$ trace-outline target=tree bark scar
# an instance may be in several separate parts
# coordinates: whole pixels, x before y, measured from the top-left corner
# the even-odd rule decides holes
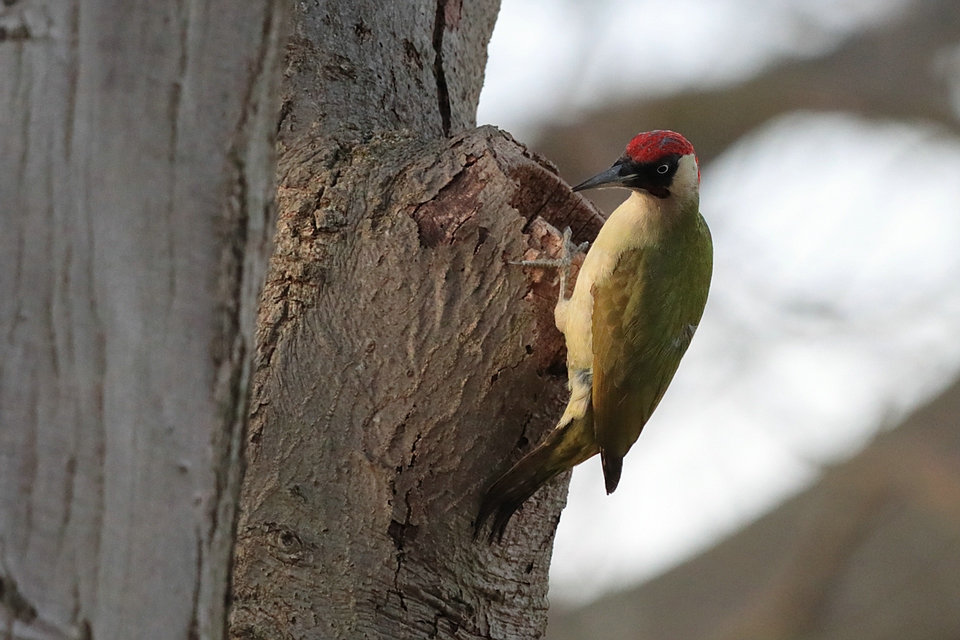
[[[447,26],[454,27],[459,20],[461,0],[437,0],[437,9],[435,19],[433,37],[433,45],[435,53],[434,69],[437,86],[438,107],[440,112],[444,137],[451,134],[451,110],[449,93],[443,63],[443,39],[444,31]]]
[[[441,244],[454,245],[456,233],[466,220],[472,217],[480,207],[480,195],[486,186],[483,176],[471,171],[471,167],[477,163],[476,159],[468,159],[463,166],[438,193],[433,199],[418,206],[411,212],[411,217],[417,222],[421,247],[434,248]]]

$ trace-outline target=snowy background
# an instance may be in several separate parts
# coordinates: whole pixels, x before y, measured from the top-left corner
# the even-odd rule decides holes
[[[701,208],[714,234],[716,265],[711,297],[697,335],[665,399],[627,459],[619,490],[605,497],[599,463],[593,459],[576,470],[556,539],[551,588],[553,603],[585,602],[609,590],[645,580],[696,554],[815,480],[825,465],[856,453],[871,437],[950,383],[960,370],[960,182],[960,140],[936,125],[864,119],[853,114],[795,112],[764,123],[703,168]],[[824,55],[852,34],[897,19],[910,5],[904,0],[605,0],[504,0],[493,39],[478,121],[496,124],[523,139],[533,138],[545,123],[577,120],[581,113],[606,102],[737,83],[786,58]]]

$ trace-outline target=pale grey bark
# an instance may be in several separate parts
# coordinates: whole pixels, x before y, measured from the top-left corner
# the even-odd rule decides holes
[[[211,638],[222,637],[256,305],[272,233],[273,155],[283,3],[266,0],[238,3],[214,1],[129,3],[120,0],[6,1],[0,7],[0,631],[17,638]]]
[[[499,0],[413,0],[401,3],[355,0],[348,2],[322,0],[312,3],[294,3],[293,33],[287,53],[282,120],[280,129],[281,155],[285,144],[299,144],[309,138],[361,138],[373,132],[406,130],[419,137],[438,137],[473,127],[486,61],[486,48],[499,8]]]
[[[556,240],[542,222],[573,227],[578,240],[593,238],[602,220],[556,176],[551,166],[493,127],[471,131],[497,1],[422,0],[407,3],[355,2],[298,3],[287,60],[279,141],[279,226],[258,323],[258,351],[237,544],[231,638],[507,639],[540,637],[545,627],[547,575],[553,535],[566,490],[566,476],[539,493],[517,515],[500,546],[473,540],[473,525],[483,490],[552,428],[565,400],[562,340],[552,321],[556,292],[551,275],[508,264]]]

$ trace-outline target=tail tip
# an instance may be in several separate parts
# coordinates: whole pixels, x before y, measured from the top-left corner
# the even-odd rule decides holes
[[[491,544],[501,542],[508,524],[515,512],[519,509],[520,505],[511,503],[495,493],[488,493],[485,497],[477,518],[474,524],[474,531],[473,536],[474,540],[480,539],[485,525],[492,516],[487,542]]]
[[[613,493],[616,489],[620,480],[622,469],[622,464],[623,460],[622,456],[610,456],[605,451],[601,451],[601,458],[606,490],[608,495]]]

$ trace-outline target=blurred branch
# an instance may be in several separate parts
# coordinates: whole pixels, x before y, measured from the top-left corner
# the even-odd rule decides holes
[[[622,152],[622,141],[643,130],[665,128],[681,131],[695,144],[700,161],[710,161],[745,134],[773,118],[795,110],[848,111],[869,117],[934,122],[960,132],[960,123],[951,103],[951,87],[957,84],[943,58],[960,43],[960,13],[952,0],[924,0],[915,2],[904,18],[856,35],[831,54],[819,58],[784,62],[741,84],[714,90],[693,91],[659,99],[625,102],[588,113],[574,123],[547,125],[533,146],[557,163],[564,178],[574,181],[607,164]],[[599,194],[596,199],[605,209],[617,195]]]
[[[833,593],[832,587],[842,580],[851,557],[875,527],[878,515],[891,505],[911,504],[950,521],[953,528],[960,530],[960,469],[953,460],[922,441],[885,439],[849,463],[832,469],[818,485],[814,493],[815,501],[801,525],[801,534],[786,564],[756,602],[744,612],[734,615],[721,626],[717,640],[791,640],[810,636],[821,620],[821,614]]]

